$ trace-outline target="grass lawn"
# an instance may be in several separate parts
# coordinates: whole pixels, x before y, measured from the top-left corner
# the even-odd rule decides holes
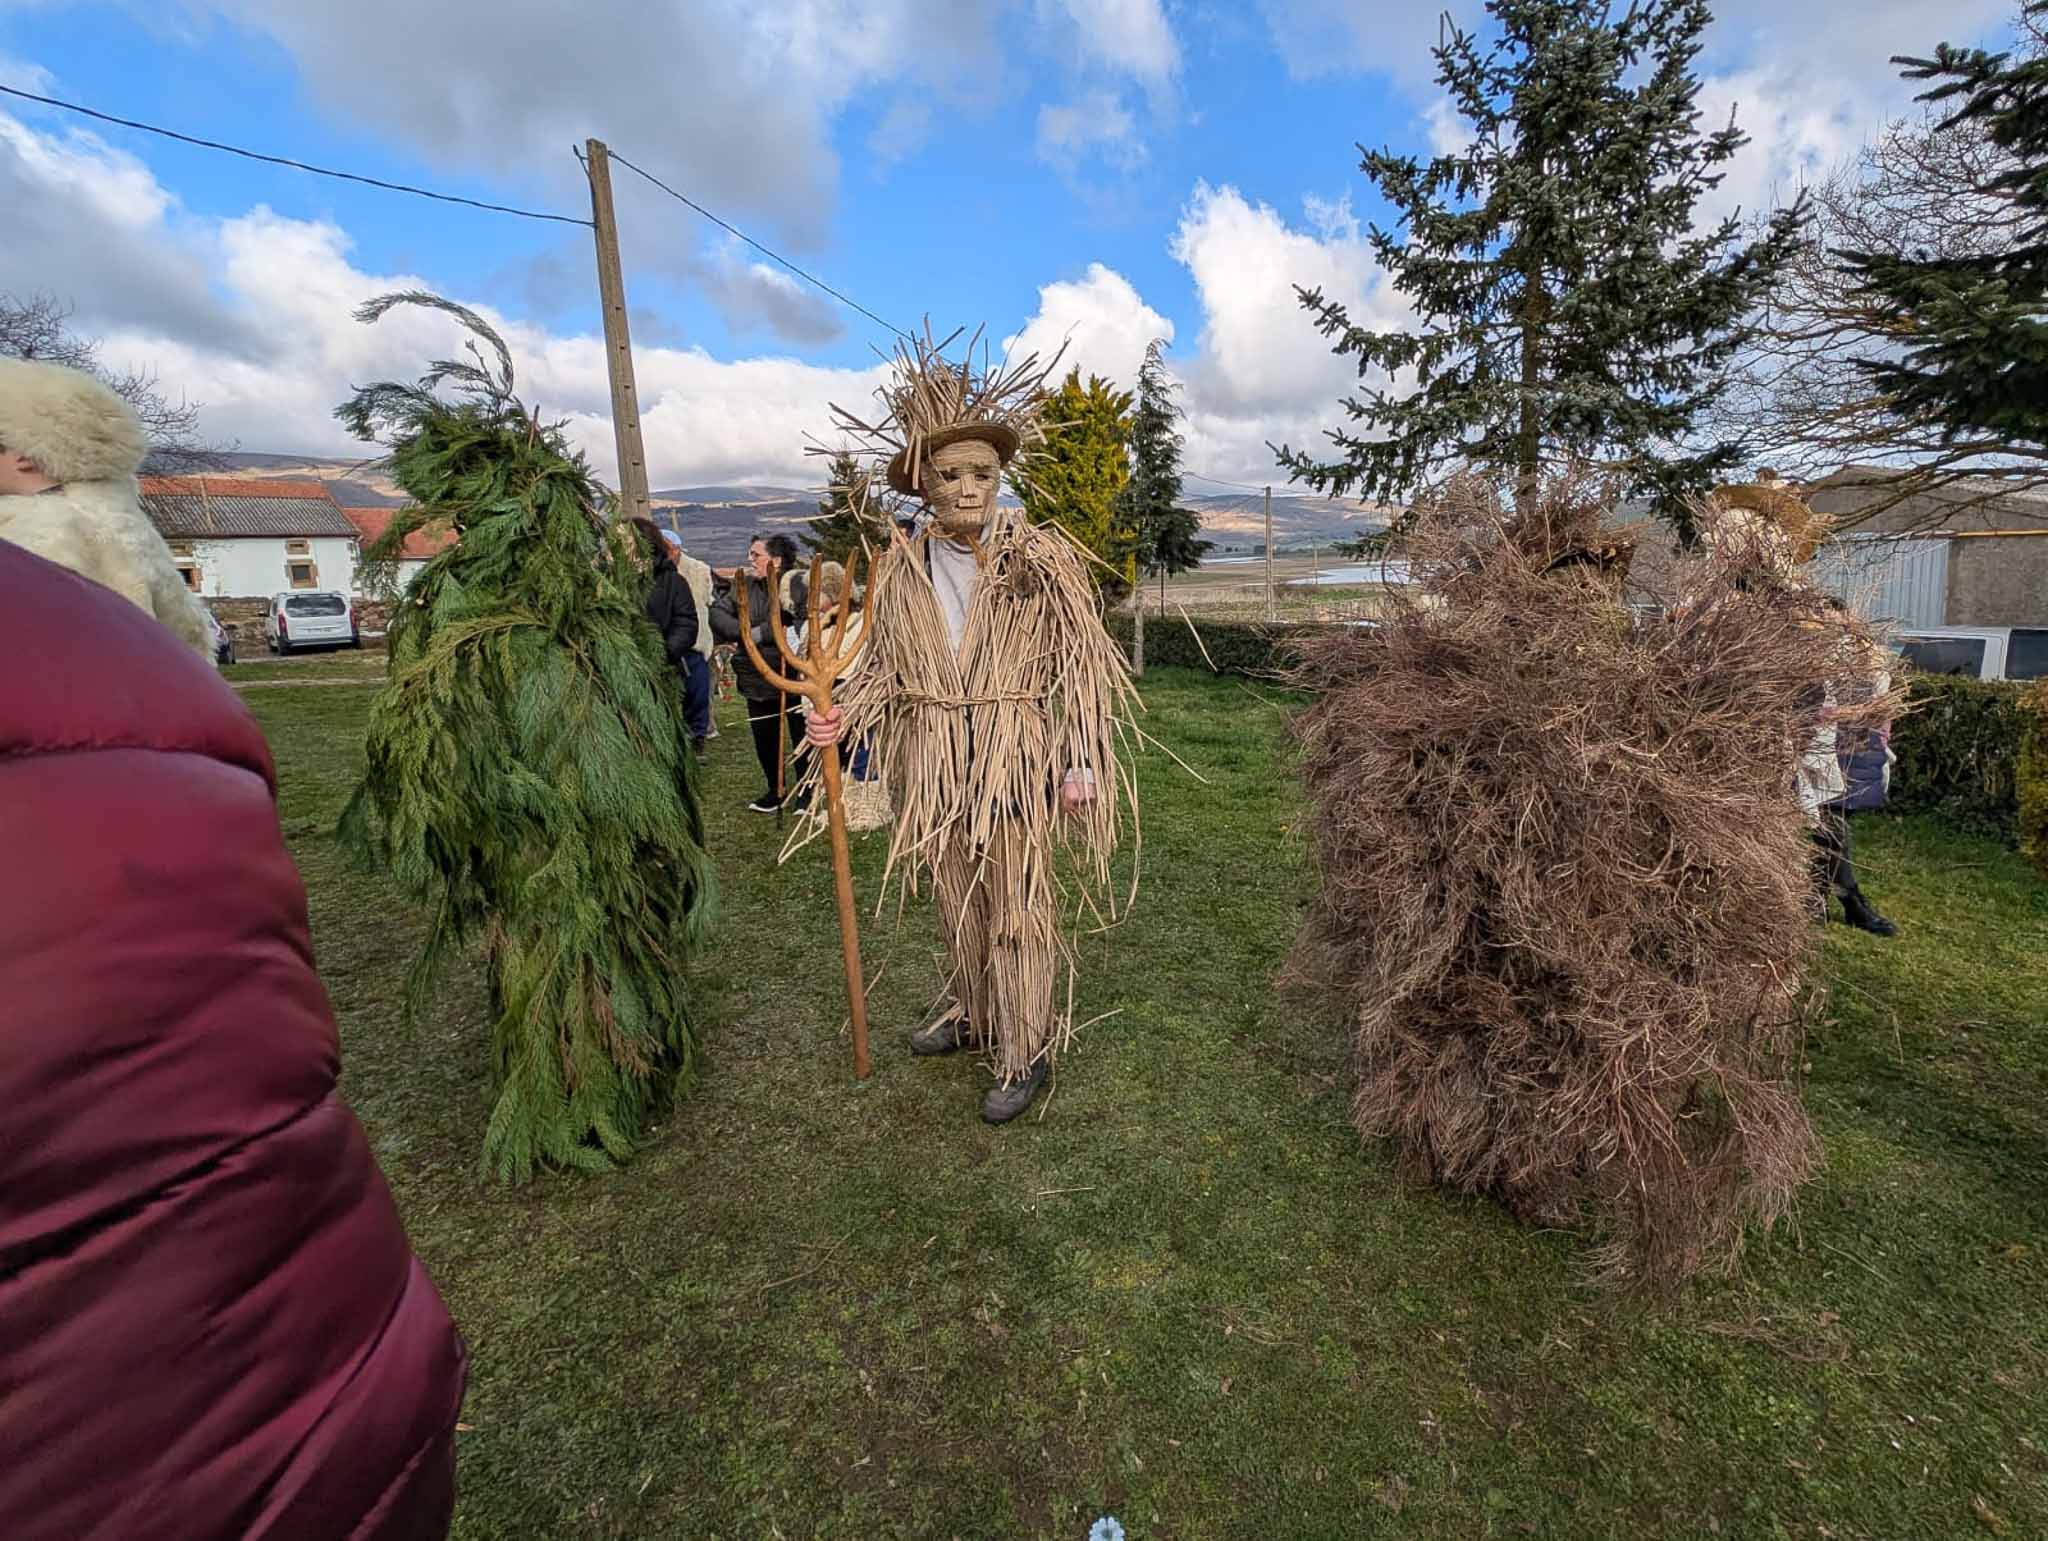
[[[342,1021],[346,1087],[476,1359],[461,1441],[459,1538],[1064,1537],[1113,1512],[1134,1541],[1171,1537],[1935,1538],[2048,1536],[2048,888],[1999,848],[1906,820],[1858,826],[1869,890],[1907,929],[1893,944],[1833,929],[1834,1015],[1812,1042],[1810,1098],[1828,1156],[1793,1228],[1758,1241],[1740,1282],[1701,1285],[1674,1315],[1620,1308],[1577,1283],[1574,1237],[1526,1231],[1493,1206],[1406,1187],[1348,1125],[1344,1036],[1271,991],[1307,883],[1273,700],[1238,683],[1159,672],[1145,683],[1155,733],[1208,779],[1201,786],[1157,755],[1145,762],[1145,886],[1132,922],[1086,947],[1077,1014],[1120,1013],[1085,1032],[1040,1116],[994,1132],[975,1117],[984,1074],[964,1059],[913,1062],[901,1042],[938,987],[937,932],[923,907],[866,927],[878,1067],[866,1086],[850,1079],[833,907],[822,843],[777,869],[775,821],[741,812],[759,773],[730,706],[707,783],[726,916],[715,951],[695,970],[705,1038],[700,1083],[628,1170],[505,1189],[478,1169],[488,1099],[479,983],[455,980],[417,1033],[397,1020],[418,917],[340,860],[328,833],[358,767],[367,688],[249,690],[281,764],[283,821],[309,886],[318,958]],[[870,897],[883,837],[857,839],[857,880]]]

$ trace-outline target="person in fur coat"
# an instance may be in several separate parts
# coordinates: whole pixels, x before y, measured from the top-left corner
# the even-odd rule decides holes
[[[129,405],[103,383],[80,370],[41,361],[0,359],[0,537],[107,587],[151,615],[210,661],[214,649],[203,608],[181,580],[166,544],[139,506],[136,477],[149,445]]]

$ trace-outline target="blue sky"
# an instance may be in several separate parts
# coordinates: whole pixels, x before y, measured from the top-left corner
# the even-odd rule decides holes
[[[1354,140],[1428,153],[1441,108],[1429,79],[1434,7],[1310,0],[1228,5],[1151,0],[593,1],[575,8],[534,0],[422,5],[419,0],[195,0],[153,5],[0,0],[0,80],[184,131],[380,177],[576,215],[588,210],[570,143],[592,133],[898,324],[987,325],[996,339],[1021,331],[1035,346],[1069,338],[1082,362],[1127,380],[1149,330],[1171,330],[1191,410],[1191,459],[1225,476],[1269,477],[1266,438],[1299,438],[1329,421],[1344,377],[1292,306],[1291,281],[1323,282],[1382,320],[1400,316],[1351,223],[1384,213],[1357,169]],[[14,131],[0,146],[18,226],[0,259],[0,289],[61,291],[112,350],[157,364],[249,448],[334,451],[324,411],[371,361],[404,371],[411,336],[366,350],[346,329],[351,300],[407,276],[508,319],[537,394],[581,420],[605,460],[600,373],[589,368],[596,311],[588,233],[359,189],[0,101]],[[870,322],[769,274],[694,214],[621,170],[617,194],[646,395],[668,407],[653,450],[658,480],[789,476],[802,421],[822,428],[825,397],[859,389],[882,337]],[[1710,107],[1736,101],[1757,140],[1727,192],[1750,205],[1839,159],[1906,99],[1884,56],[1994,34],[2010,8],[1996,0],[1820,0],[1801,8],[1726,0],[1703,65]]]

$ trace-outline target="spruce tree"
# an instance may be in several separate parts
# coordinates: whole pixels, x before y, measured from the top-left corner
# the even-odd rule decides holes
[[[2007,239],[1993,250],[1939,255],[1917,250],[1843,252],[1843,268],[1860,285],[1857,297],[1875,308],[1881,329],[1904,341],[1902,353],[1857,360],[1899,418],[1929,417],[1938,424],[1944,448],[1970,444],[1990,453],[2048,445],[2048,55],[2038,46],[2048,3],[2031,0],[2021,14],[2037,45],[2020,55],[1939,46],[1933,59],[1895,58],[1907,79],[1942,81],[1920,99],[1955,106],[1939,128],[1980,132],[1996,154],[1992,172],[1980,186],[1953,188],[1954,197],[2004,209],[2009,220]]]
[[[808,531],[800,537],[806,547],[823,559],[844,563],[866,543],[878,551],[887,544],[891,523],[878,499],[880,489],[855,453],[841,449],[830,460],[829,483],[818,505],[818,517],[808,522]]]
[[[394,519],[387,544],[425,523],[454,528],[460,540],[428,563],[389,623],[389,678],[370,709],[366,771],[341,820],[341,838],[431,912],[428,933],[408,980],[407,1012],[418,1014],[444,964],[463,947],[480,943],[491,987],[496,1098],[483,1143],[487,1164],[506,1178],[525,1179],[540,1165],[603,1169],[633,1151],[652,1113],[690,1074],[695,1040],[682,969],[702,945],[715,898],[678,684],[644,608],[652,566],[634,525],[605,522],[606,497],[581,457],[513,395],[513,365],[503,342],[473,313],[428,294],[385,295],[356,312],[367,323],[404,304],[449,312],[474,333],[470,360],[436,361],[418,383],[362,387],[336,414],[356,437],[388,445],[393,476],[415,505]]]
[[[1704,0],[1636,0],[1620,15],[1600,0],[1488,0],[1498,37],[1488,45],[1449,23],[1435,52],[1439,81],[1467,125],[1468,147],[1424,162],[1387,151],[1365,153],[1362,168],[1398,213],[1401,236],[1374,226],[1370,245],[1416,313],[1416,331],[1371,331],[1316,289],[1296,291],[1339,356],[1356,356],[1361,380],[1375,371],[1394,378],[1343,402],[1353,427],[1329,433],[1341,456],[1331,463],[1286,447],[1277,451],[1290,476],[1323,491],[1397,503],[1469,462],[1511,479],[1526,501],[1545,466],[1580,457],[1616,470],[1627,493],[1647,496],[1684,529],[1684,494],[1705,490],[1745,458],[1739,440],[1692,444],[1694,423],[1722,391],[1722,367],[1747,335],[1748,317],[1794,249],[1803,208],[1783,210],[1757,239],[1743,244],[1737,215],[1696,232],[1695,209],[1746,140],[1733,123],[1709,133],[1700,128],[1694,63],[1711,13]]]
[[[1111,596],[1129,586],[1136,546],[1133,533],[1122,519],[1119,497],[1131,474],[1128,448],[1133,397],[1097,376],[1090,376],[1084,386],[1077,366],[1048,399],[1043,418],[1048,443],[1033,465],[1031,484],[1018,489],[1027,517],[1036,523],[1057,525],[1098,560],[1095,576]]]
[[[1197,566],[1212,543],[1200,539],[1200,516],[1180,505],[1182,490],[1180,463],[1182,440],[1176,426],[1182,415],[1163,365],[1163,340],[1150,342],[1141,368],[1129,430],[1130,478],[1121,493],[1117,522],[1131,535],[1133,578],[1159,576],[1163,603],[1165,577]],[[1144,608],[1141,601],[1135,608],[1133,665],[1136,672],[1143,673]]]

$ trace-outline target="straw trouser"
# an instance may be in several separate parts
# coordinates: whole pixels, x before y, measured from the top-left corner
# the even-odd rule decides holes
[[[935,895],[951,958],[955,1001],[987,1043],[997,1074],[1005,1085],[1028,1075],[1034,1062],[1047,1051],[1053,1028],[1053,988],[1059,957],[1055,892],[1045,880],[1048,853],[1034,850],[1028,828],[1019,820],[999,823],[995,840],[980,848],[963,836],[951,839],[935,867]]]

